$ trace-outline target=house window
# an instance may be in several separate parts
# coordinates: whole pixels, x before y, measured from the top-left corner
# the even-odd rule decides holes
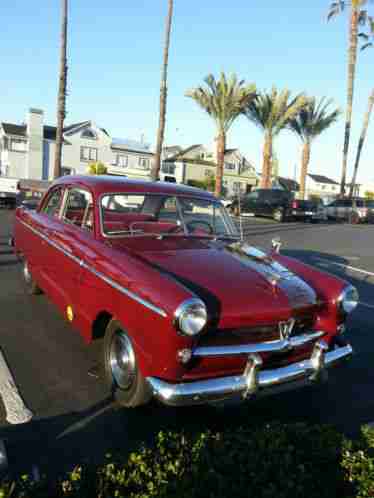
[[[17,139],[11,139],[10,145],[10,149],[13,151],[20,152],[26,152],[26,142],[25,140]]]
[[[117,154],[114,158],[112,162],[113,165],[116,166],[123,168],[126,168],[128,165],[128,156],[126,155],[121,155]]]
[[[94,131],[90,129],[87,129],[82,132],[81,137],[82,139],[97,140],[97,136],[95,132]]]
[[[162,172],[166,174],[172,175],[176,174],[175,173],[176,166],[174,164],[170,163],[163,163],[162,166]]]
[[[225,170],[229,170],[231,171],[236,169],[236,165],[233,163],[225,163],[224,168],[225,166]]]
[[[81,160],[84,161],[88,162],[91,161],[97,161],[98,159],[98,149],[96,148],[90,147],[86,147],[82,146],[81,149]]]
[[[150,168],[150,162],[148,158],[140,157],[138,159],[138,167],[141,169],[145,170],[149,170]]]
[[[331,187],[332,191],[335,191],[337,189],[335,188],[337,187],[333,186]]]
[[[213,171],[209,170],[211,169],[206,169],[205,172],[205,177],[208,178],[212,177],[213,175]]]
[[[321,188],[321,190],[326,190],[326,186],[324,185],[322,185]]]

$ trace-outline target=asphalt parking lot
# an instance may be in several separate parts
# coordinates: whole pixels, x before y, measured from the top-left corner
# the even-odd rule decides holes
[[[254,425],[262,421],[275,419],[333,423],[348,434],[355,434],[363,423],[374,421],[374,341],[373,334],[374,312],[374,226],[354,225],[318,225],[289,223],[278,225],[270,221],[253,219],[243,219],[243,231],[246,239],[255,245],[269,247],[272,238],[279,236],[284,243],[282,251],[317,267],[341,276],[356,286],[360,290],[361,303],[350,319],[348,333],[356,353],[351,363],[332,373],[329,384],[287,393],[236,407],[215,408],[209,407],[196,407],[185,409],[169,409],[155,404],[137,411],[119,409],[109,398],[102,380],[98,360],[100,343],[87,347],[79,335],[72,330],[45,296],[30,296],[25,293],[19,265],[7,243],[14,213],[0,209],[0,347],[8,363],[25,403],[35,416],[29,423],[13,426],[6,421],[4,407],[0,405],[0,438],[5,439],[11,465],[27,470],[33,463],[43,468],[80,462],[87,459],[97,461],[107,452],[128,451],[160,430],[176,427],[190,431],[213,426],[240,425],[241,421],[252,420]]]

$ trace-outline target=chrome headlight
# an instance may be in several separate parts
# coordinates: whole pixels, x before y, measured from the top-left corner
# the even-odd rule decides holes
[[[347,314],[351,313],[356,307],[358,305],[359,301],[359,296],[358,292],[356,288],[350,285],[345,288],[339,298],[339,303],[341,310]]]
[[[199,299],[193,298],[185,301],[178,307],[175,313],[175,327],[183,334],[191,337],[200,333],[206,325],[208,316],[205,304]]]

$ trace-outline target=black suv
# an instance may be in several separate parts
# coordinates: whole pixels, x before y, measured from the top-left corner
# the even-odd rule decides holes
[[[295,200],[292,192],[275,189],[259,189],[245,195],[240,198],[240,211],[238,199],[235,199],[229,207],[232,214],[237,215],[240,213],[250,213],[256,216],[265,216],[270,217],[279,222],[287,221],[287,219],[298,220],[302,219],[304,221],[308,220],[315,221],[318,219],[318,204],[311,201],[305,201]]]

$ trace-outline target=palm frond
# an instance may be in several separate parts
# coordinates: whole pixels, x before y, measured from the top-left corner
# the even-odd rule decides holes
[[[289,121],[289,128],[299,136],[303,142],[311,142],[324,131],[337,121],[341,114],[341,110],[337,108],[332,110],[330,110],[333,101],[324,97],[318,102],[316,98],[308,98],[307,103],[294,118]]]
[[[256,98],[247,105],[243,113],[249,120],[259,128],[274,137],[283,129],[287,127],[289,123],[300,111],[307,103],[306,97],[302,94],[290,99],[290,92],[287,88],[279,92],[274,86],[270,93],[262,92],[258,94]]]
[[[186,92],[186,96],[192,99],[214,119],[219,130],[226,133],[234,121],[241,113],[244,107],[256,97],[256,88],[254,84],[248,84],[243,80],[239,80],[234,73],[229,78],[222,72],[218,80],[210,73],[204,80],[204,86],[200,86]]]

